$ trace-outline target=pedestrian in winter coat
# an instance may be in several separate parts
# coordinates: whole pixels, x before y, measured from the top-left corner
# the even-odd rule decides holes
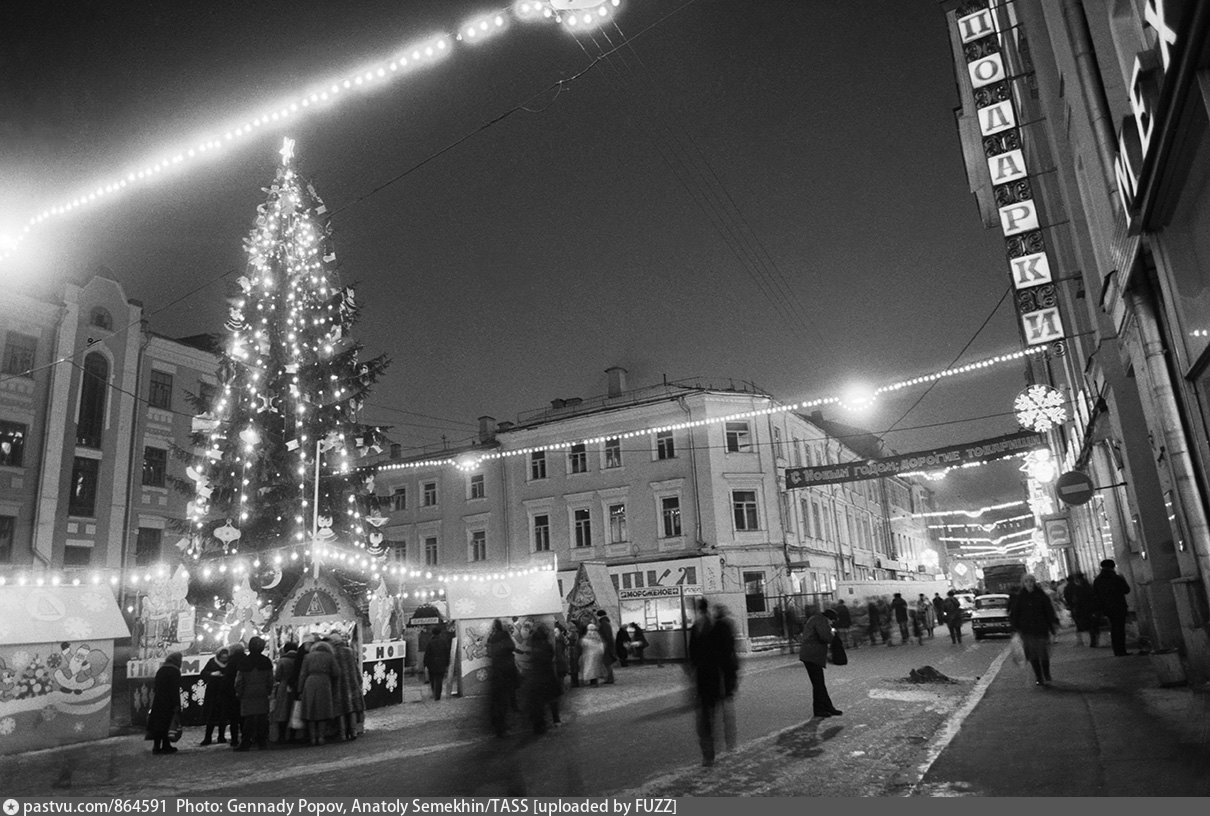
[[[276,741],[284,745],[289,739],[289,723],[296,694],[295,686],[296,668],[299,661],[298,646],[295,642],[287,642],[282,648],[274,669],[274,687],[270,718],[271,723],[276,726]]]
[[[1083,646],[1083,633],[1088,632],[1089,646],[1095,648],[1098,644],[1100,627],[1099,622],[1100,614],[1097,608],[1097,600],[1092,585],[1081,571],[1070,575],[1064,590],[1064,601],[1071,614],[1077,630],[1077,643]]]
[[[934,618],[937,624],[944,624],[946,619],[945,612],[945,604],[944,600],[936,591],[931,601],[934,611]]]
[[[605,652],[603,639],[596,625],[591,623],[587,626],[584,637],[580,640],[580,655],[579,678],[581,686],[585,684],[596,686],[600,680],[606,680],[608,676],[604,663]]]
[[[630,654],[630,636],[626,626],[620,626],[614,639],[614,643],[615,647],[614,652],[619,662],[622,667],[627,667],[629,662]]]
[[[334,631],[327,636],[332,646],[338,670],[334,701],[335,711],[338,722],[338,738],[348,741],[354,740],[364,720],[365,703],[362,685],[360,663],[343,633]]]
[[[489,662],[489,718],[492,729],[499,736],[506,736],[508,727],[508,712],[512,709],[519,680],[515,656],[516,647],[512,637],[505,628],[501,620],[497,618],[493,622],[486,644]]]
[[[269,732],[269,716],[273,682],[274,667],[271,660],[264,654],[265,640],[258,636],[253,636],[249,641],[247,654],[241,663],[235,682],[236,694],[239,700],[242,719],[242,742],[232,747],[237,751],[248,751],[254,741],[261,750],[267,747]]]
[[[569,645],[566,626],[560,622],[555,622],[552,637],[552,641],[555,657],[555,670],[559,683],[560,692],[565,687],[565,679],[569,673],[570,668]]]
[[[550,710],[555,727],[561,724],[559,709],[559,698],[562,694],[562,683],[556,672],[556,653],[551,633],[545,624],[538,624],[531,635],[529,645],[529,669],[522,679],[522,693],[535,735],[546,732],[546,710]]]
[[[630,652],[631,659],[640,664],[645,663],[645,651],[648,646],[648,642],[645,636],[643,629],[636,623],[631,623],[626,627],[629,637],[628,648]]]
[[[604,681],[607,685],[614,682],[614,673],[612,665],[617,658],[614,631],[610,620],[605,610],[598,610],[596,623],[604,648],[603,661],[606,675]]]
[[[327,730],[330,722],[336,715],[334,696],[338,680],[339,670],[332,645],[323,640],[313,644],[303,661],[300,676],[301,704],[301,716],[306,723],[310,744],[314,746],[325,744]]]
[[[812,685],[813,716],[823,718],[842,715],[841,711],[835,708],[826,687],[824,673],[831,643],[835,633],[833,625],[837,618],[837,613],[829,609],[811,616],[805,623],[799,657],[807,672]]]
[[[1050,645],[1052,636],[1057,629],[1058,621],[1054,608],[1046,592],[1040,587],[1032,574],[1026,573],[1022,578],[1021,589],[1010,601],[1009,618],[1013,629],[1020,635],[1026,659],[1035,672],[1036,684],[1040,686],[1051,680],[1050,667]]]
[[[713,766],[716,749],[715,724],[720,707],[724,714],[725,744],[729,751],[734,748],[736,740],[733,707],[729,713],[727,700],[734,695],[738,680],[738,660],[735,653],[734,630],[724,607],[717,607],[713,618],[705,597],[697,600],[697,617],[690,631],[688,661],[692,668],[696,695],[696,724],[704,766]]]
[[[169,732],[175,720],[179,718],[181,689],[180,682],[183,655],[179,652],[172,652],[165,659],[154,678],[152,701],[147,720],[146,739],[153,741],[152,754],[169,754],[177,752],[177,748],[170,743]]]
[[[225,670],[229,660],[229,650],[225,647],[220,649],[207,662],[203,668],[200,676],[205,685],[206,692],[203,702],[203,714],[205,722],[205,731],[204,738],[200,743],[201,747],[212,745],[213,732],[217,729],[219,743],[227,743],[226,732],[228,722],[226,718],[228,708],[223,692]]]
[[[236,677],[245,657],[245,650],[242,643],[237,642],[228,646],[229,656],[227,664],[224,668],[220,697],[223,708],[223,716],[230,726],[230,741],[233,748],[240,743],[240,736],[242,721],[242,715],[237,694],[235,688]]]
[[[872,646],[877,644],[877,636],[882,632],[882,628],[880,610],[876,600],[872,598],[867,602],[867,627],[869,639]]]
[[[1116,562],[1111,559],[1106,559],[1101,562],[1101,571],[1093,582],[1093,588],[1099,610],[1109,621],[1111,643],[1114,656],[1125,656],[1129,654],[1125,645],[1125,624],[1128,612],[1126,597],[1130,589],[1125,579],[1116,572]]]
[[[935,612],[933,605],[923,593],[920,593],[916,605],[917,611],[920,617],[921,623],[929,639],[934,638],[934,631],[936,623]]]
[[[581,683],[580,675],[581,657],[581,642],[585,631],[573,623],[567,631],[568,665],[571,680],[570,683],[572,687],[579,687]]]
[[[850,636],[850,632],[852,625],[852,618],[851,611],[842,598],[837,603],[834,610],[837,616],[836,627],[837,631],[841,638],[843,643],[848,647],[852,647],[856,644],[851,643]]]
[[[446,674],[449,670],[451,639],[446,627],[442,625],[433,626],[433,631],[424,654],[423,666],[426,672],[432,694],[435,701],[440,701]]]
[[[947,593],[943,608],[944,619],[949,631],[952,644],[959,644],[962,640],[962,613],[961,606],[956,597],[956,591],[951,589]]]
[[[910,638],[909,631],[909,621],[908,606],[906,601],[898,591],[894,594],[890,605],[901,636],[901,643],[907,644]]]

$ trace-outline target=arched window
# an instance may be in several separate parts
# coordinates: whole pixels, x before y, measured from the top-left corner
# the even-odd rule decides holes
[[[106,393],[109,371],[109,363],[102,354],[94,352],[86,356],[83,366],[84,370],[81,385],[81,397],[77,430],[77,444],[84,447],[100,448],[105,423]]]
[[[98,327],[107,330],[112,330],[112,318],[108,310],[102,307],[96,307],[92,309],[90,319],[90,325]]]

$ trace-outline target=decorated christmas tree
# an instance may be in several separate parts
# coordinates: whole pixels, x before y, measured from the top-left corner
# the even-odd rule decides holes
[[[275,178],[245,243],[249,264],[232,297],[225,339],[219,351],[218,388],[194,422],[194,452],[200,452],[189,469],[191,554],[202,561],[240,554],[256,561],[301,567],[309,555],[322,549],[367,550],[378,555],[382,537],[375,528],[384,521],[372,492],[372,478],[357,470],[357,458],[382,449],[381,429],[358,422],[359,410],[389,361],[385,356],[361,360],[362,346],[349,334],[358,316],[353,288],[340,285],[327,210],[315,189],[294,167],[293,141],[286,140]]]

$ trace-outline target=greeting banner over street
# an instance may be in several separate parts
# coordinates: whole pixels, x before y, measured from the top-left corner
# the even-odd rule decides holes
[[[824,466],[788,468],[786,472],[786,489],[794,489],[887,477],[922,470],[939,469],[1004,457],[1046,445],[1045,435],[1021,430],[1016,433],[985,440],[879,459],[872,459]]]

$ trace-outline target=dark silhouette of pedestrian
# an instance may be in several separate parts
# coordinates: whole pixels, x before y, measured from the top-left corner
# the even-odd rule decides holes
[[[236,642],[229,647],[229,660],[224,668],[221,688],[221,704],[224,712],[222,716],[228,722],[230,730],[230,742],[232,749],[240,744],[242,717],[239,701],[235,687],[236,676],[245,658],[245,650],[242,643]]]
[[[268,743],[270,702],[272,694],[274,666],[271,660],[264,654],[265,640],[258,636],[253,636],[249,641],[247,654],[241,663],[235,682],[235,691],[239,700],[242,719],[242,742],[232,747],[237,751],[249,751],[253,742],[261,749],[266,748]]]
[[[949,631],[952,645],[962,643],[962,611],[961,606],[956,597],[956,591],[951,589],[947,593],[943,606],[944,619]]]
[[[198,744],[204,747],[212,744],[215,729],[217,729],[217,743],[227,743],[226,735],[228,706],[224,694],[224,680],[225,670],[229,660],[229,650],[223,646],[207,662],[201,671],[201,678],[204,682],[206,693],[202,705],[205,724],[204,739]]]
[[[559,709],[559,698],[562,694],[561,682],[557,676],[555,649],[549,629],[543,624],[539,624],[530,635],[527,670],[522,680],[522,695],[535,735],[547,731],[546,710],[550,710],[553,723],[557,728],[561,723]]]
[[[449,669],[451,640],[447,628],[443,625],[437,625],[433,627],[432,634],[425,652],[423,663],[434,700],[440,701],[446,675]]]
[[[613,627],[605,610],[598,610],[596,623],[604,648],[603,660],[605,669],[604,684],[612,684],[615,680],[612,664],[617,659],[615,637]]]
[[[615,636],[615,654],[619,662],[622,667],[627,667],[629,663],[630,653],[630,635],[625,626],[620,626]]]
[[[900,633],[901,643],[906,644],[910,641],[908,606],[906,601],[899,592],[895,592],[890,605],[897,625]]]
[[[1050,650],[1051,638],[1057,629],[1058,621],[1053,605],[1045,591],[1040,587],[1032,574],[1027,573],[1022,577],[1021,588],[1011,600],[1009,611],[1010,622],[1014,630],[1020,635],[1026,659],[1033,669],[1037,685],[1043,685],[1051,680],[1050,665]]]
[[[489,716],[491,727],[497,736],[506,736],[508,728],[508,712],[512,709],[519,678],[515,657],[515,643],[499,618],[493,621],[487,641],[487,649],[489,661]]]
[[[703,597],[697,600],[697,615],[689,636],[689,664],[692,668],[696,694],[696,724],[703,766],[714,765],[716,750],[715,725],[718,713],[727,697],[734,694],[738,676],[738,667],[734,644],[734,631],[724,612],[717,618],[711,616],[708,602]],[[734,730],[726,735],[728,750],[734,747]]]
[[[882,632],[881,615],[877,601],[872,598],[868,600],[867,609],[867,629],[870,642],[872,646],[877,644],[877,637]]]
[[[850,636],[852,624],[852,620],[851,611],[842,598],[837,603],[835,610],[837,617],[836,628],[846,646],[856,646],[850,642]]]
[[[937,623],[942,624],[946,621],[944,599],[936,592],[931,600],[934,610],[934,618]]]
[[[827,689],[824,675],[829,651],[835,632],[832,626],[837,619],[836,611],[829,609],[813,615],[805,622],[799,658],[804,665],[812,685],[812,696],[813,716],[823,718],[842,715],[841,711],[835,708]]]
[[[627,626],[627,630],[629,635],[629,649],[632,657],[637,663],[641,664],[645,662],[645,652],[648,647],[648,641],[642,628],[636,623],[632,623]]]
[[[1063,592],[1064,602],[1070,612],[1077,631],[1077,643],[1083,645],[1083,633],[1088,632],[1088,645],[1094,648],[1098,646],[1100,628],[1096,597],[1092,585],[1082,572],[1076,572],[1069,576]]]
[[[580,666],[581,662],[581,642],[586,631],[572,622],[567,632],[568,666],[570,677],[570,685],[578,688],[581,684]]]
[[[1125,579],[1116,572],[1116,562],[1112,559],[1105,559],[1100,563],[1101,571],[1093,582],[1093,588],[1100,611],[1108,618],[1111,644],[1114,656],[1125,656],[1131,654],[1126,650],[1125,639],[1125,626],[1128,610],[1126,599],[1130,589]]]
[[[169,733],[180,714],[180,683],[183,655],[179,652],[173,652],[167,656],[155,676],[153,686],[153,696],[147,720],[146,739],[153,741],[152,754],[174,754],[179,750],[172,745]]]

